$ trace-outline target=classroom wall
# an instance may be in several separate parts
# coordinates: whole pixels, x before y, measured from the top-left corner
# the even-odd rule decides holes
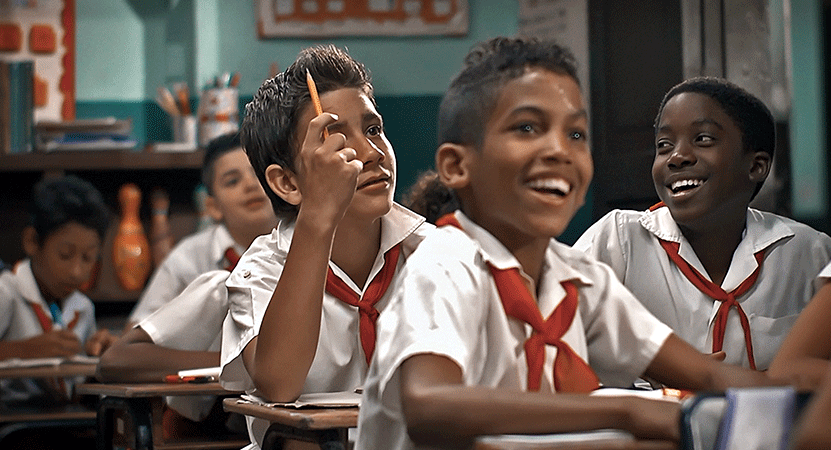
[[[470,31],[465,37],[409,37],[391,38],[363,37],[328,39],[277,39],[261,40],[256,37],[253,0],[76,0],[76,81],[77,113],[79,117],[132,117],[139,143],[171,139],[170,124],[153,100],[157,86],[185,80],[193,87],[224,71],[241,71],[240,104],[247,102],[268,73],[271,61],[283,68],[292,61],[301,48],[320,43],[331,43],[349,48],[351,54],[368,66],[373,74],[379,106],[388,126],[388,134],[396,149],[399,162],[399,194],[412,184],[420,171],[430,166],[435,145],[435,114],[441,94],[460,65],[461,58],[475,42],[496,35],[516,34],[518,5],[515,0],[470,0]],[[792,198],[796,219],[820,219],[828,215],[828,166],[824,129],[826,121],[823,99],[821,0],[791,0],[791,50],[792,65],[800,69],[792,71],[792,95],[791,134],[793,177]],[[564,240],[569,241],[588,225],[588,215],[579,215]]]

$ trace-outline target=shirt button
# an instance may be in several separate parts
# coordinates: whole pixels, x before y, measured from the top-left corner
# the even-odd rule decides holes
[[[250,278],[251,274],[250,270],[244,269],[241,273],[242,277],[248,279],[246,278]]]

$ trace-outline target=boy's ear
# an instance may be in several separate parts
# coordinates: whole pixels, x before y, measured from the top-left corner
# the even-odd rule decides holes
[[[265,173],[266,180],[271,190],[282,199],[288,203],[296,206],[300,204],[302,196],[298,187],[297,178],[294,173],[277,164],[272,164],[267,167]]]
[[[437,149],[435,158],[436,170],[441,181],[448,187],[452,189],[460,189],[466,187],[470,181],[470,164],[474,151],[471,146],[449,143],[443,143]]]
[[[754,153],[750,173],[750,180],[755,183],[763,182],[768,176],[771,169],[772,162],[771,155],[762,151],[758,151]]]
[[[37,233],[33,226],[26,226],[22,233],[22,245],[25,253],[30,258],[38,252],[39,246]]]
[[[211,195],[205,196],[205,209],[207,213],[214,221],[218,223],[223,221],[224,215],[222,210],[219,206],[215,197]]]

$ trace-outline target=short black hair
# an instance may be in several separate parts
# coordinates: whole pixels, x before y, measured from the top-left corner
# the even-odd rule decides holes
[[[376,108],[370,73],[363,64],[353,59],[346,51],[331,45],[306,48],[301,51],[295,61],[283,72],[264,82],[245,109],[245,113],[240,132],[242,144],[257,175],[277,215],[296,215],[298,208],[286,202],[272,191],[266,180],[265,171],[270,165],[275,164],[292,171],[296,170],[295,161],[297,151],[298,138],[308,124],[298,124],[299,115],[303,108],[311,103],[306,73],[310,73],[320,94],[344,88],[356,88],[362,90]]]
[[[35,185],[33,191],[33,198],[30,209],[30,224],[34,229],[37,235],[38,243],[42,244],[50,235],[68,223],[76,223],[96,231],[102,243],[109,224],[109,211],[99,191],[90,183],[74,175],[67,175],[59,178],[44,179]]]
[[[575,59],[570,50],[552,41],[538,39],[533,37],[521,38],[496,37],[483,42],[472,48],[465,58],[463,70],[455,76],[444,96],[439,108],[437,133],[439,143],[472,144],[479,148],[482,143],[486,125],[503,87],[509,82],[521,76],[531,68],[540,68],[571,77],[579,84]]]
[[[716,77],[695,77],[684,81],[671,88],[665,95],[659,107],[654,126],[657,135],[660,120],[667,102],[674,97],[682,93],[697,93],[705,95],[716,101],[737,126],[741,133],[743,146],[746,152],[754,152],[761,151],[767,153],[773,161],[776,143],[776,128],[773,116],[765,104],[758,98],[741,87],[725,79]],[[757,183],[753,198],[758,193],[765,181]]]
[[[201,175],[202,184],[205,186],[209,195],[213,195],[214,191],[213,187],[215,171],[215,164],[218,159],[225,154],[231,151],[242,148],[239,133],[233,132],[216,137],[209,142],[206,148],[203,160]]]

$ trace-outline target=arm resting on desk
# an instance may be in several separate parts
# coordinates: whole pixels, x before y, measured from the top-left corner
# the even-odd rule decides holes
[[[126,333],[118,340],[101,356],[96,375],[99,380],[105,382],[162,382],[166,375],[174,374],[181,370],[219,366],[219,352],[179,350],[156,345],[145,331],[138,327],[132,329]]]

